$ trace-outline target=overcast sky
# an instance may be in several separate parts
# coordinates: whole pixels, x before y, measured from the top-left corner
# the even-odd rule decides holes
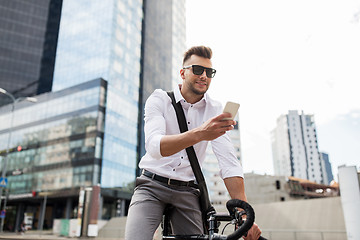
[[[273,174],[273,169],[270,131],[275,127],[277,118],[282,114],[287,114],[288,110],[298,110],[308,114],[314,114],[317,127],[319,150],[328,153],[333,169],[333,174],[337,175],[337,167],[343,164],[360,166],[360,0],[254,0],[250,1],[234,0],[187,0],[186,8],[187,26],[187,46],[204,45],[211,47],[213,51],[213,67],[217,69],[217,75],[212,81],[209,92],[213,98],[220,100],[224,104],[229,100],[240,102],[240,123],[243,163],[245,172],[251,172]]]

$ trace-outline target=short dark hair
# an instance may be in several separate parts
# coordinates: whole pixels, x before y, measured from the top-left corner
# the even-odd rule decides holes
[[[212,51],[211,48],[204,46],[194,46],[189,49],[184,53],[183,64],[193,55],[195,55],[206,58],[211,59],[212,55]]]

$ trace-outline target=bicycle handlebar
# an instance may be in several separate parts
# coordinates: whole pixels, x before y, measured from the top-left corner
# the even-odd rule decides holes
[[[246,219],[244,223],[234,232],[227,236],[227,240],[234,240],[238,239],[244,235],[252,226],[254,222],[255,218],[255,214],[253,209],[248,203],[238,199],[232,199],[227,202],[226,206],[231,216],[235,216],[236,208],[242,208],[246,213],[247,218]]]
[[[237,199],[231,199],[225,204],[228,210],[232,219],[236,219],[235,214],[237,212],[237,208],[240,208],[244,210],[246,214],[246,219],[240,226],[236,231],[227,236],[215,234],[210,236],[208,235],[188,235],[180,236],[182,235],[168,236],[164,236],[163,239],[168,240],[172,239],[179,240],[187,240],[191,239],[206,240],[236,240],[241,238],[252,226],[254,222],[255,218],[255,214],[253,209],[250,204],[241,200]],[[259,240],[265,240],[267,239],[261,236],[260,235]]]

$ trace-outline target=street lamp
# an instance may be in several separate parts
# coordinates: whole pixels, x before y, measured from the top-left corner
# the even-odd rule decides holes
[[[4,94],[11,98],[12,101],[11,116],[10,124],[9,129],[9,133],[7,145],[6,153],[5,157],[3,161],[3,165],[1,177],[3,180],[6,177],[7,163],[9,151],[11,139],[12,131],[14,117],[14,113],[15,105],[16,103],[24,100],[35,103],[36,101],[37,103],[37,99],[33,97],[24,97],[16,98],[10,93],[4,89],[2,88],[0,88],[0,93]],[[0,206],[1,208],[1,204],[3,192],[3,187],[0,187]],[[3,229],[3,226],[4,218],[2,218],[1,222],[1,226],[0,230],[2,233]],[[4,209],[5,211],[5,206]]]

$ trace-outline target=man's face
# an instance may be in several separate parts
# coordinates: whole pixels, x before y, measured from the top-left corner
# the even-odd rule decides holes
[[[194,94],[198,95],[202,95],[205,94],[209,87],[212,79],[206,76],[206,71],[202,71],[204,72],[200,75],[197,75],[193,73],[193,69],[191,67],[189,68],[180,70],[180,73],[183,80],[182,91],[189,91]],[[197,65],[199,65],[208,68],[212,68],[212,63],[210,59],[202,57],[196,55],[192,55],[184,64],[184,66]]]

